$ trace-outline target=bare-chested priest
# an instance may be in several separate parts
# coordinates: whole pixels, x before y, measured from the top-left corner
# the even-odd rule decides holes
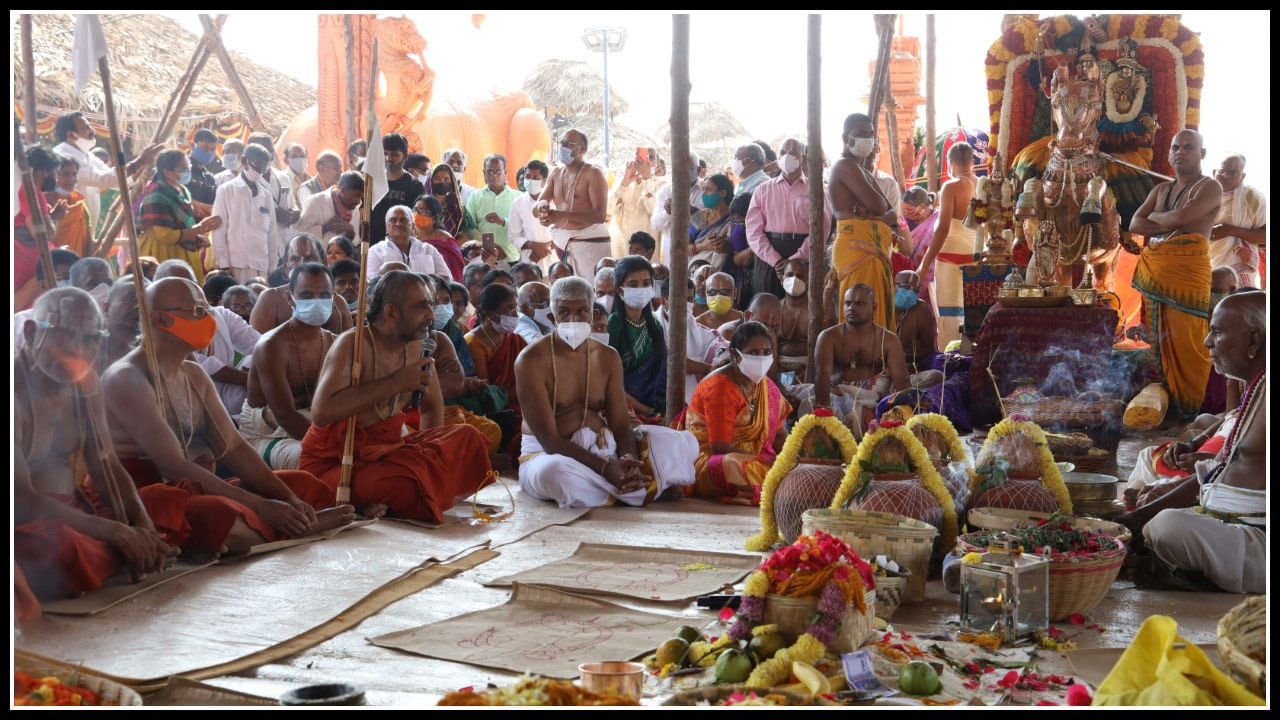
[[[659,498],[679,496],[679,488],[693,484],[698,443],[690,433],[654,426],[632,429],[627,412],[621,360],[614,349],[590,337],[594,294],[591,285],[583,278],[569,277],[556,281],[551,290],[551,307],[556,330],[527,347],[516,360],[516,379],[523,412],[523,433],[519,474],[522,490],[539,499],[554,500],[562,507],[597,507],[616,501],[637,507]],[[641,451],[641,439],[647,443],[648,453]]]
[[[873,173],[867,169],[866,164],[876,145],[875,128],[870,118],[862,114],[851,114],[844,122],[843,151],[831,168],[828,192],[835,219],[836,232],[832,247],[832,269],[839,279],[840,297],[845,297],[848,290],[856,284],[864,284],[871,288],[875,303],[873,321],[882,328],[891,326],[893,316],[891,262],[894,235],[884,219],[894,208],[881,190]]]
[[[872,417],[877,402],[890,392],[908,388],[908,375],[902,346],[896,334],[875,322],[877,293],[869,286],[858,283],[844,293],[844,321],[823,331],[818,338],[815,351],[816,368],[813,386],[799,386],[796,393],[803,398],[811,398],[813,407],[829,407],[859,436]]]
[[[368,324],[340,335],[327,354],[312,403],[312,425],[303,439],[300,467],[313,473],[334,492],[339,487],[347,421],[353,415],[357,417],[353,468],[350,489],[352,501],[367,515],[371,506],[382,506],[394,517],[439,524],[458,497],[473,493],[489,481],[491,468],[488,457],[489,442],[481,432],[466,424],[443,425],[441,386],[424,340],[432,335],[435,295],[420,275],[396,269],[381,276],[374,287],[367,311]],[[418,425],[406,433],[406,408],[414,392],[421,392]],[[359,386],[351,384],[356,342],[363,342]]]
[[[106,411],[93,363],[106,334],[101,313],[92,297],[77,288],[57,288],[42,295],[36,302],[32,318],[25,321],[23,329],[26,343],[14,360],[13,545],[15,563],[39,597],[52,598],[82,594],[100,587],[104,579],[124,568],[137,580],[160,570],[183,537],[159,532],[149,513],[174,530],[182,524],[182,505],[163,492],[151,494],[145,502],[119,463],[106,436]],[[82,483],[82,470],[88,474],[87,483]]]
[[[323,532],[350,522],[355,511],[348,505],[333,507],[333,493],[309,473],[293,471],[272,472],[236,430],[208,374],[188,356],[196,349],[208,346],[217,327],[201,288],[189,280],[173,277],[155,281],[147,290],[148,313],[153,328],[158,377],[151,377],[144,348],[136,348],[107,370],[102,380],[111,417],[110,433],[117,454],[139,488],[162,482],[190,494],[185,513],[193,531],[191,552],[239,554],[262,542]],[[239,480],[238,484],[226,481],[210,471],[215,461]]]
[[[534,214],[544,226],[550,227],[555,245],[569,254],[579,277],[590,279],[599,260],[610,255],[611,241],[607,221],[608,184],[601,168],[585,161],[588,140],[585,134],[575,128],[566,131],[559,145],[559,166],[552,171],[533,209]]]
[[[262,336],[254,349],[248,380],[247,396],[239,417],[241,435],[272,469],[298,469],[301,452],[301,442],[311,424],[310,409],[314,390],[317,386],[324,358],[337,336],[323,327],[334,310],[333,282],[328,268],[320,263],[308,262],[295,267],[291,274],[288,299],[293,310],[290,320]]]

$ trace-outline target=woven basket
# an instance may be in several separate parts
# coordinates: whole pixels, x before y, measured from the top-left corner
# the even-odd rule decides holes
[[[1012,530],[1031,527],[1041,520],[1046,519],[1050,514],[1000,508],[983,507],[970,509],[968,516],[968,523],[971,529],[996,530]],[[1100,532],[1117,539],[1128,546],[1131,539],[1131,533],[1125,525],[1094,518],[1073,516],[1071,522],[1073,527]]]
[[[1033,403],[1026,402],[1018,404],[1017,411],[1029,416],[1032,421],[1041,426],[1079,428],[1120,422],[1125,408],[1125,402],[1109,399],[1085,399],[1060,396],[1050,396]]]
[[[1068,434],[1045,432],[1046,440],[1051,453],[1055,459],[1061,459],[1061,456],[1071,456],[1087,453],[1093,445],[1092,439],[1084,433],[1076,432]]]
[[[1050,562],[1049,575],[1049,616],[1051,621],[1061,621],[1076,613],[1087,614],[1102,600],[1118,576],[1126,553],[1124,544],[1118,540],[1118,548],[1080,557]],[[962,552],[985,552],[987,548],[974,545],[971,540],[981,533],[970,533],[957,538],[957,547]]]
[[[887,620],[891,618],[900,604],[906,589],[908,578],[912,575],[911,571],[905,568],[901,568],[897,577],[883,576],[876,576],[876,598],[875,617]]]
[[[1220,621],[1217,628],[1219,654],[1229,674],[1251,692],[1265,698],[1266,680],[1267,623],[1266,612],[1266,595],[1249,598],[1229,611]]]
[[[931,554],[939,531],[935,527],[920,521],[892,514],[861,510],[844,510],[817,509],[804,512],[803,534],[808,535],[816,530],[820,530],[845,541],[864,558],[872,558],[883,553],[911,571],[901,602],[910,603],[923,601]]]
[[[103,704],[115,704],[121,706],[143,706],[142,697],[134,690],[124,685],[85,672],[72,665],[60,663],[44,662],[28,657],[15,657],[14,670],[24,672],[35,677],[55,676],[64,682],[83,687],[97,694]]]
[[[1106,468],[1113,458],[1113,453],[1099,448],[1093,448],[1088,453],[1077,455],[1059,455],[1054,452],[1054,459],[1072,463],[1075,467],[1076,472],[1098,472]]]
[[[792,643],[807,631],[816,612],[817,596],[797,598],[769,593],[766,597],[764,620],[765,624],[776,624],[780,633]],[[858,649],[870,638],[874,630],[874,618],[876,614],[876,591],[872,590],[865,593],[867,613],[860,612],[851,603],[842,618],[834,640],[827,646],[828,652],[838,655]]]

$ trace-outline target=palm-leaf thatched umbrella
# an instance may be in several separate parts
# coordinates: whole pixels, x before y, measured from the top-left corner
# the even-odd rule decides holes
[[[526,78],[522,87],[536,106],[548,117],[559,115],[567,118],[603,115],[603,101],[604,81],[600,72],[586,62],[552,59],[539,64],[531,75]],[[627,112],[628,102],[610,85],[610,114],[614,116]]]
[[[160,15],[109,15],[101,17],[113,79],[113,93],[123,132],[137,143],[149,140],[200,39],[171,19]],[[78,96],[73,94],[72,51],[76,16],[68,14],[35,14],[32,37],[38,113],[83,109],[97,125],[102,121],[92,117],[106,110],[100,79],[96,73]],[[240,53],[231,52],[232,59],[268,132],[279,135],[298,113],[316,102],[316,89],[281,73],[256,63]],[[207,118],[234,116],[241,106],[218,61],[210,60],[204,67],[182,114],[188,125]],[[20,47],[13,45],[14,88],[20,97],[23,74]]]
[[[689,124],[691,149],[698,153],[699,158],[706,161],[710,172],[717,173],[730,163],[737,147],[753,141],[748,131],[727,108],[716,102],[691,102],[689,106]],[[657,133],[664,145],[669,145],[670,128],[664,125]]]

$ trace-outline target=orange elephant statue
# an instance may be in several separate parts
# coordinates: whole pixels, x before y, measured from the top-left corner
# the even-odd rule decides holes
[[[374,107],[382,133],[399,132],[407,137],[411,152],[423,152],[438,163],[445,149],[458,146],[475,159],[490,153],[502,153],[507,159],[509,182],[514,186],[516,171],[532,159],[546,160],[550,147],[550,132],[542,115],[523,91],[497,92],[462,105],[448,100],[439,103],[434,97],[435,72],[425,63],[426,42],[409,18],[377,18],[371,15],[321,15],[319,21],[317,104],[296,116],[281,137],[281,145],[294,141],[306,146],[312,162],[322,150],[333,150],[345,158],[347,143],[347,56],[353,58],[357,109],[355,120],[357,138],[366,134],[364,106],[369,96],[368,79],[375,35],[378,40],[379,91],[374,94]],[[469,162],[463,181],[477,187],[483,184],[482,162]]]

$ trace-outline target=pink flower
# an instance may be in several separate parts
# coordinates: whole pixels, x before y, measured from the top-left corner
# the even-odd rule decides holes
[[[1086,706],[1091,705],[1092,699],[1087,688],[1081,683],[1071,684],[1068,688],[1066,695],[1067,704],[1071,706]]]
[[[973,680],[971,681],[967,681],[962,684],[965,689],[971,690],[975,690],[979,689],[980,685],[979,680]]]
[[[734,615],[734,611],[732,607],[727,605],[722,608],[719,614],[719,619],[723,622],[727,622],[732,619]]]
[[[1019,673],[1010,669],[997,684],[1000,687],[1006,689],[1011,689],[1019,681]]]
[[[1068,617],[1069,622],[1075,625],[1083,625],[1086,623],[1086,619],[1084,615],[1080,613],[1074,613]]]

